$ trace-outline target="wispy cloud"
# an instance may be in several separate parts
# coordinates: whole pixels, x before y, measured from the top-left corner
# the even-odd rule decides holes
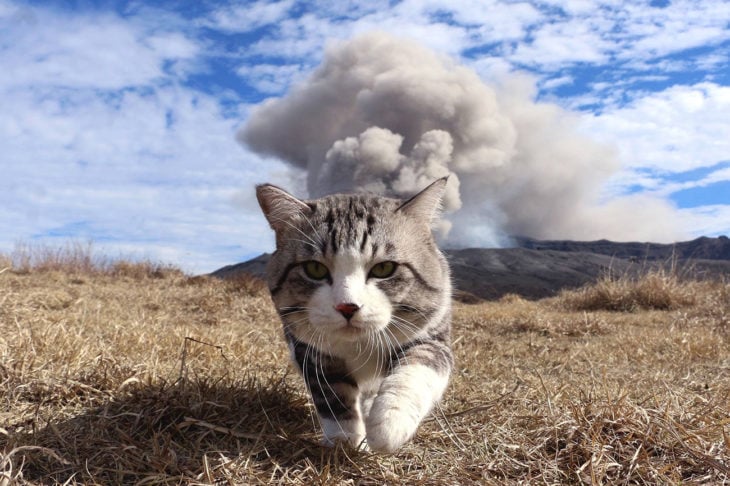
[[[289,17],[291,9],[295,6],[295,0],[282,0],[275,2],[271,2],[264,0],[260,0],[255,2],[225,6],[213,11],[203,24],[213,29],[230,32],[249,32],[261,27],[278,23]]]
[[[551,78],[544,81],[540,83],[540,87],[545,90],[551,90],[563,86],[570,85],[574,83],[574,77],[566,75],[567,76],[560,76]]]
[[[718,227],[718,221],[730,221],[730,205],[726,204],[720,205],[711,205],[679,210],[680,211],[689,231],[696,235],[718,236],[723,235],[727,236],[729,232],[727,226],[722,226]]]
[[[131,22],[125,21],[112,14],[73,16],[35,9],[9,15],[4,20],[5,37],[13,40],[12,48],[6,48],[0,51],[0,62],[12,76],[1,76],[0,85],[4,88],[54,87],[116,90],[132,86],[141,86],[162,78],[173,63],[195,58],[199,53],[198,43],[177,32],[146,32]]]
[[[587,131],[597,139],[608,141],[616,145],[626,168],[644,167],[667,172],[680,172],[703,166],[713,165],[728,158],[730,151],[730,140],[727,136],[728,130],[727,114],[730,110],[730,87],[709,83],[700,83],[692,86],[674,86],[655,93],[648,93],[625,106],[612,108],[598,115],[585,114],[584,123]]]
[[[578,63],[587,63],[598,64],[606,61],[610,53],[611,44],[602,38],[601,33],[594,30],[586,23],[580,19],[569,19],[571,20],[555,23],[548,23],[541,26],[528,38],[527,42],[518,44],[512,52],[506,53],[507,58],[519,65],[529,65],[539,67],[542,71],[558,67]]]
[[[270,94],[282,94],[288,87],[305,77],[304,68],[298,64],[242,64],[235,72],[242,78],[242,82],[246,83],[261,93]]]

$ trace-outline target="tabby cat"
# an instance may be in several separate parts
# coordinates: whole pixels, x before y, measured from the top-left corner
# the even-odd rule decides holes
[[[420,423],[444,393],[453,364],[450,346],[451,288],[448,264],[436,245],[431,232],[431,223],[437,213],[446,182],[444,177],[406,201],[366,194],[334,195],[304,202],[273,185],[257,185],[257,199],[276,236],[276,250],[267,266],[267,282],[294,360],[300,369],[316,408],[327,446],[343,440],[353,446],[392,453],[412,437]]]

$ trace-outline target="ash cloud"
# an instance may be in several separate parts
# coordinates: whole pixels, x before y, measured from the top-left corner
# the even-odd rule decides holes
[[[409,197],[435,179],[450,174],[443,206],[445,214],[439,228],[447,246],[501,246],[510,234],[547,239],[596,239],[672,241],[679,237],[676,210],[665,200],[643,196],[626,196],[603,202],[598,199],[603,185],[621,167],[612,149],[578,134],[576,116],[552,104],[536,103],[532,82],[515,74],[495,87],[486,85],[475,72],[412,42],[381,33],[370,33],[329,47],[322,63],[309,79],[282,98],[268,100],[255,108],[236,138],[260,154],[277,157],[306,172],[307,190],[311,197],[346,191],[368,191],[396,197]]]

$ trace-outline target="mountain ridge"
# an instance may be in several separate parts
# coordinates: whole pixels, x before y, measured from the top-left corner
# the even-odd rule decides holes
[[[730,260],[730,238],[724,236],[708,237],[704,236],[691,240],[666,244],[649,242],[615,242],[604,239],[592,241],[557,240],[539,240],[526,237],[514,237],[513,239],[519,248],[542,250],[571,251],[586,251],[591,253],[604,254],[621,258],[640,258],[651,261],[673,258],[685,259]]]
[[[648,269],[669,268],[688,278],[721,278],[730,275],[730,240],[725,236],[713,237],[701,237],[693,240],[668,244],[632,242],[552,240],[541,240],[519,237],[513,239],[518,246],[511,248],[468,248],[443,250],[451,266],[456,298],[466,302],[497,299],[507,294],[516,294],[529,299],[536,299],[556,295],[560,290],[579,287],[608,274],[615,275],[635,274]],[[270,254],[265,253],[248,261],[223,267],[211,273],[212,276],[227,279],[245,273],[262,279]]]

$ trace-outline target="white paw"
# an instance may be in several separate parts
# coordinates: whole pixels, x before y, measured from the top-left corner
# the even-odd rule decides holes
[[[364,436],[360,437],[339,437],[322,437],[319,442],[321,446],[328,448],[334,448],[338,443],[347,444],[348,446],[360,451],[369,451],[371,450]]]
[[[398,409],[379,410],[376,403],[367,422],[367,441],[368,445],[373,451],[389,453],[393,453],[398,449],[414,435],[418,426],[418,421],[414,420],[412,416],[404,413]]]
[[[373,403],[366,421],[366,435],[368,444],[372,450],[391,453],[398,449],[414,435],[420,423],[441,396],[448,381],[448,375],[441,375],[427,366],[415,364],[400,367],[397,372],[384,380]]]
[[[333,447],[339,443],[345,443],[352,447],[362,449],[365,437],[364,425],[360,420],[338,421],[327,419],[322,419],[321,422],[324,435],[320,442],[324,447]]]

